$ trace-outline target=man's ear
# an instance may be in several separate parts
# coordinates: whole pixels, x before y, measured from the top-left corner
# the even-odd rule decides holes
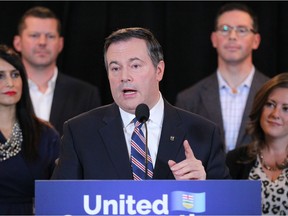
[[[261,38],[260,33],[259,35],[258,33],[254,35],[253,47],[253,51],[254,50],[258,49],[259,46],[261,41]]]
[[[212,32],[210,37],[211,41],[212,44],[214,48],[217,48],[217,37],[215,32]]]
[[[21,37],[19,35],[15,35],[17,36],[14,36],[13,43],[13,45],[16,50],[16,51],[21,52],[22,48],[21,50]]]
[[[60,37],[59,42],[58,50],[59,54],[63,49],[64,45],[64,38],[62,37]]]
[[[161,60],[158,64],[156,70],[157,77],[158,81],[161,81],[163,77],[164,74],[165,64],[163,60]]]

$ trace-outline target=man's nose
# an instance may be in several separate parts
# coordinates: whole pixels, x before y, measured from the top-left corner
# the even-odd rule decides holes
[[[39,37],[39,41],[37,41],[41,44],[46,44],[47,42],[47,38],[45,34],[41,34]]]

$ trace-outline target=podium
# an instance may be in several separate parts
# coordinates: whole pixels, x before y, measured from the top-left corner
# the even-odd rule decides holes
[[[199,181],[153,180],[142,181],[124,180],[37,180],[35,184],[35,214],[38,215],[139,215],[177,215],[181,216],[208,215],[261,215],[261,181],[243,180],[209,180]]]

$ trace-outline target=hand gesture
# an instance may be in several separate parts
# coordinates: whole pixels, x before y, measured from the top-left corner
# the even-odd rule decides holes
[[[195,158],[194,154],[187,140],[186,139],[183,143],[186,159],[178,163],[174,162],[176,161],[170,160],[169,159],[168,164],[176,180],[205,180],[206,178],[206,173],[203,166],[201,161]]]

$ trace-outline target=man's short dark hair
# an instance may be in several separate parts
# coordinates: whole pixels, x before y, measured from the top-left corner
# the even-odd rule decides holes
[[[25,28],[25,22],[26,18],[31,17],[39,18],[44,19],[56,19],[57,21],[57,31],[61,36],[61,23],[59,19],[53,11],[52,11],[48,8],[40,6],[36,6],[26,11],[21,18],[18,25],[18,34],[20,35]]]
[[[152,33],[152,32],[147,29],[138,27],[133,27],[131,28],[126,28],[118,30],[114,32],[109,36],[106,38],[104,46],[104,56],[105,66],[108,72],[107,58],[106,57],[107,51],[110,45],[121,41],[126,41],[132,38],[136,38],[145,40],[147,46],[148,52],[148,54],[150,57],[155,68],[161,60],[164,60],[164,57],[162,48],[160,44],[157,40]]]
[[[240,11],[245,12],[250,15],[251,19],[252,19],[253,23],[252,22],[253,29],[255,32],[259,32],[258,18],[257,17],[253,10],[245,4],[241,3],[231,2],[233,3],[227,3],[222,6],[218,11],[216,15],[215,22],[215,29],[217,29],[218,25],[218,21],[220,16],[226,12],[228,12],[236,10]]]

